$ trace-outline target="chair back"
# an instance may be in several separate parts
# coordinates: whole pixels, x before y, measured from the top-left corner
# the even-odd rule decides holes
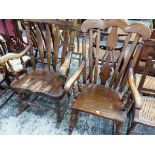
[[[138,90],[143,93],[150,95],[154,95],[155,97],[155,61],[152,57],[152,56],[149,55],[146,62],[142,75],[140,79],[139,85],[138,86]]]
[[[141,51],[141,47],[139,41],[144,40],[146,40],[150,38],[150,30],[147,26],[142,23],[138,23],[138,22],[130,24],[130,26],[125,20],[119,19],[108,19],[104,20],[88,20],[84,21],[81,28],[83,33],[83,58],[86,62],[86,44],[87,40],[86,37],[86,33],[89,33],[88,39],[89,41],[89,66],[89,71],[88,75],[89,83],[93,83],[95,84],[99,82],[104,85],[108,85],[106,86],[111,87],[114,89],[118,88],[119,84],[123,81],[123,78],[126,74],[128,66],[132,63],[136,63],[136,61]],[[114,61],[115,50],[118,44],[118,30],[121,31],[126,34],[124,42],[117,62]],[[101,66],[99,68],[99,49],[103,42],[105,42],[104,44],[106,45],[106,49],[105,53],[102,58]],[[96,33],[97,31],[96,44],[96,58],[94,63],[93,54],[93,34]],[[83,82],[86,83],[87,77],[86,65],[83,72]],[[104,40],[101,40],[101,32],[105,31],[109,32],[107,36]],[[100,77],[100,79],[98,82],[98,77]],[[131,43],[131,37],[133,41]]]
[[[58,69],[58,55],[60,58],[60,63],[63,64],[66,56],[67,52],[72,51],[73,51],[74,39],[74,35],[71,34],[75,31],[73,31],[73,22],[61,20],[40,19],[39,19],[31,19],[27,20],[24,20],[25,30],[27,35],[28,43],[29,44],[33,45],[35,44],[39,53],[39,58],[43,69],[45,69],[45,62],[48,66],[48,69],[50,72],[51,68],[51,63],[53,68],[56,72]],[[31,48],[30,52],[32,65],[34,70],[36,67],[36,65],[34,59],[33,48]],[[63,43],[61,49],[60,46],[60,33],[62,33],[63,37]]]

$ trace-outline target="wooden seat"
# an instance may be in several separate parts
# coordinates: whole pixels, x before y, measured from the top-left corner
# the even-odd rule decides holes
[[[49,72],[41,70],[37,70],[27,75],[22,76],[19,80],[14,81],[11,85],[12,89],[15,91],[22,91],[30,93],[35,93],[39,95],[44,95],[48,97],[49,98],[55,99],[56,98],[62,98],[63,96],[63,92],[62,81],[60,80],[59,79],[58,73],[53,71],[54,72]]]
[[[78,96],[75,102],[73,102],[72,107],[74,109],[81,110],[79,111],[87,112],[94,115],[109,119],[113,119],[117,121],[124,122],[126,119],[126,112],[123,112],[122,110],[122,106],[119,95],[117,94],[118,93],[112,90],[114,89],[108,88],[103,87],[105,86],[92,84],[87,84],[82,90]]]

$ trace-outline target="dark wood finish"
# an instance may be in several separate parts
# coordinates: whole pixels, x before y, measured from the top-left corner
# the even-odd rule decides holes
[[[78,113],[81,111],[111,120],[113,121],[116,127],[115,134],[121,134],[121,128],[126,119],[128,110],[123,110],[123,98],[121,97],[126,92],[120,93],[119,88],[125,76],[128,72],[128,66],[135,66],[137,59],[138,61],[139,52],[141,52],[141,46],[137,49],[140,39],[147,40],[150,36],[150,29],[146,26],[142,24],[138,23],[134,23],[130,25],[123,20],[87,20],[83,22],[81,29],[83,33],[83,61],[79,68],[72,78],[66,83],[65,88],[66,91],[69,92],[70,88],[73,87],[75,99],[72,103],[72,109],[70,122],[69,133],[71,134],[75,126],[77,121]],[[115,63],[114,56],[114,52],[117,45],[118,36],[117,33],[118,28],[122,29],[126,34],[127,32],[126,38],[121,51],[119,57],[117,64]],[[102,58],[101,68],[99,68],[99,49],[101,38],[101,32],[111,27],[111,31],[107,37],[106,50]],[[97,34],[96,39],[96,58],[94,64],[94,68],[92,62],[92,50],[93,38],[92,40],[93,33],[92,29],[96,29]],[[89,42],[90,46],[89,53],[89,67],[86,67],[87,58],[86,55],[86,34],[89,30]],[[84,75],[83,76],[83,83],[78,82],[77,88],[73,83],[79,79],[80,74]],[[134,36],[134,41],[130,46],[129,43],[130,39],[133,33],[137,33]],[[125,56],[127,48],[129,48],[126,58]],[[89,69],[89,71],[86,70]]]
[[[60,37],[59,33],[62,27],[64,22],[56,24],[55,20],[25,20],[24,22],[28,41],[29,52],[31,57],[31,61],[33,68],[32,72],[25,74],[21,76],[11,84],[11,89],[18,94],[19,98],[19,114],[26,108],[30,105],[31,106],[40,107],[35,101],[35,97],[41,96],[46,98],[50,100],[55,100],[55,109],[57,116],[57,127],[61,122],[63,118],[65,112],[66,106],[60,102],[65,97],[66,93],[64,86],[68,75],[68,71],[69,71],[72,52],[72,36],[68,35],[72,33],[73,29],[68,29],[67,27],[63,28],[65,41],[63,41],[62,46],[63,51],[60,59],[60,66],[58,63],[58,53],[60,49],[59,44]],[[34,58],[32,46],[32,34],[30,29],[32,24],[34,29],[36,39],[38,54],[39,52],[39,57],[41,64],[39,66],[35,63]],[[42,104],[44,105],[40,108],[51,109],[51,105]],[[25,98],[28,95],[33,97],[26,101]],[[18,54],[19,58],[25,52]],[[3,61],[9,60],[7,58]],[[46,27],[40,27],[44,25]],[[68,39],[70,41],[68,44]],[[52,35],[54,38],[53,40]],[[49,30],[52,29],[52,31]],[[46,62],[47,59],[47,64]],[[52,61],[52,66],[51,64]]]
[[[40,70],[36,70],[34,71],[28,75],[21,76],[19,80],[15,80],[11,85],[16,92],[28,93],[33,94],[49,97],[49,99],[61,98],[63,97],[63,93],[62,82],[63,81],[59,80],[59,77],[57,73],[53,71],[54,72],[49,72]]]

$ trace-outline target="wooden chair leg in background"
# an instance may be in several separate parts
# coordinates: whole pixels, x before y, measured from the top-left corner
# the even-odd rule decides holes
[[[0,94],[1,98],[3,94],[4,95],[7,91],[7,89],[8,91],[10,87],[10,83],[11,83],[9,78],[10,77],[5,75],[4,77],[3,74],[0,74],[0,78],[1,76],[0,81]],[[0,105],[0,109],[6,104],[15,93],[11,93],[7,99],[2,103]],[[6,86],[7,85],[2,85],[2,83],[6,83],[8,85]]]
[[[61,107],[60,102],[56,103],[55,106],[56,116],[57,114],[56,118],[57,116],[56,120],[57,118],[56,128],[58,128],[60,124],[61,120]]]
[[[135,112],[133,107],[132,106],[128,114],[129,121],[128,122],[127,132],[126,135],[129,135],[130,134],[133,129],[134,131],[135,126],[136,128],[136,123],[134,121]]]
[[[8,86],[9,87],[10,87],[11,81],[9,75],[5,74],[5,78],[4,78],[6,82],[6,83]]]
[[[23,94],[21,93],[19,93],[17,94],[18,98],[18,111],[16,115],[17,116],[18,116],[31,105],[28,104],[26,105],[23,104]]]
[[[112,135],[116,134],[115,133],[115,123],[116,122],[112,121]]]
[[[127,135],[129,135],[131,132],[132,131],[134,130],[137,124],[138,123],[133,122],[130,127],[129,127],[127,131]]]
[[[71,135],[73,131],[73,130],[76,125],[78,119],[78,115],[79,111],[74,109],[73,108],[71,114],[70,118],[69,131],[69,135]]]
[[[115,135],[121,135],[121,130],[123,126],[123,123],[121,122],[115,121],[116,130],[115,131]]]
[[[62,121],[67,108],[67,104],[65,105],[66,104],[62,105],[59,101],[55,104],[55,109],[57,117],[56,129],[57,128],[61,127],[60,126],[60,124]]]

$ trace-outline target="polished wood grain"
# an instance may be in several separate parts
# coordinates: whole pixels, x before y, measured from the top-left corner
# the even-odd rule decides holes
[[[63,81],[59,80],[59,77],[57,73],[53,71],[54,72],[49,72],[41,70],[37,70],[35,71],[34,71],[28,75],[25,75],[20,78],[20,79],[13,82],[12,82],[11,86],[14,91],[18,92],[22,92],[39,95],[47,97],[51,99],[60,98],[64,95],[63,94],[62,82]]]
[[[84,69],[85,65],[85,61],[83,60],[81,64],[77,70],[74,74],[66,83],[64,88],[66,92],[69,92],[74,83],[79,77]]]
[[[129,85],[134,99],[135,103],[135,107],[140,109],[142,105],[141,100],[140,93],[139,93],[135,83],[134,80],[133,74],[133,70],[134,69],[130,68],[129,75]]]
[[[141,23],[135,22],[137,23],[132,23],[124,29],[126,31],[124,32],[131,33],[136,33],[140,35],[140,37],[141,35],[143,40],[148,40],[150,38],[151,32],[147,26],[143,23]]]
[[[125,112],[121,111],[121,103],[120,98],[117,92],[113,91],[113,89],[109,88],[106,89],[103,85],[88,84],[86,85],[85,85],[80,93],[77,98],[75,102],[73,102],[72,107],[74,109],[81,110],[79,111],[88,112],[89,110],[89,113],[94,115],[109,119],[113,119],[117,121],[125,121],[126,117]]]

